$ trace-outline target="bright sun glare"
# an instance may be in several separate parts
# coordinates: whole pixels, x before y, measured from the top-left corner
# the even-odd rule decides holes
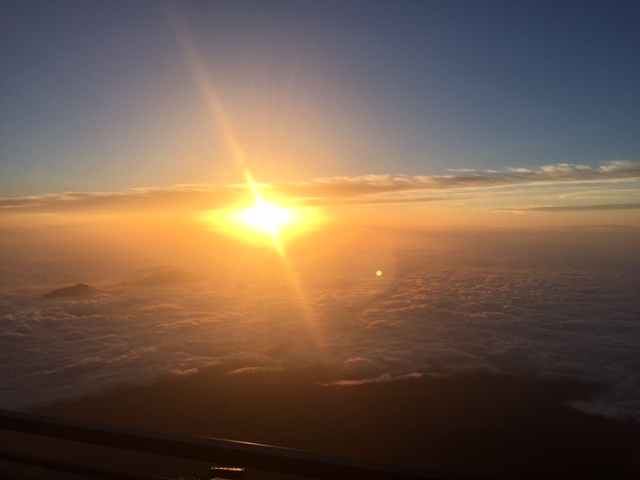
[[[234,233],[248,240],[260,242],[268,238],[269,243],[273,245],[280,254],[284,256],[284,249],[281,236],[284,233],[290,233],[300,228],[300,223],[302,219],[295,213],[294,209],[278,206],[272,203],[266,202],[258,195],[256,195],[254,206],[244,209],[236,210],[231,214],[233,223],[235,224]]]
[[[289,239],[305,233],[314,228],[320,220],[320,215],[314,208],[282,206],[270,200],[266,201],[258,196],[251,204],[243,207],[226,209],[215,212],[207,212],[204,218],[211,226],[242,241],[260,244],[266,243],[275,246],[278,251],[283,252],[283,243]]]
[[[266,232],[275,235],[283,227],[288,224],[292,223],[294,219],[292,213],[289,209],[281,207],[259,200],[255,206],[239,212],[239,220],[246,225],[252,228]]]
[[[264,199],[255,183],[251,182],[247,184],[252,195],[247,198],[248,204],[231,206],[222,210],[205,212],[203,218],[213,228],[243,242],[270,245],[284,256],[285,244],[290,240],[317,228],[325,219],[325,215],[313,207],[303,206],[294,206],[285,199]],[[248,173],[247,178],[251,179]]]

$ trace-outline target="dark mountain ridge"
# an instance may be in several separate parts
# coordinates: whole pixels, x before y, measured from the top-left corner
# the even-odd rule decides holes
[[[93,292],[94,288],[84,283],[78,283],[78,284],[71,286],[59,288],[54,290],[47,294],[45,294],[42,296],[48,298],[69,297],[80,297],[85,296]]]

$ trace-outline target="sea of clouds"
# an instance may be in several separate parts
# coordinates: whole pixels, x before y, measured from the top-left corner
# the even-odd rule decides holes
[[[170,375],[191,375],[211,365],[233,365],[235,375],[260,369],[285,369],[308,365],[326,364],[341,371],[341,383],[387,381],[408,376],[449,374],[464,371],[502,372],[536,378],[575,378],[602,383],[606,387],[598,398],[572,404],[585,412],[621,419],[640,420],[640,310],[637,233],[583,231],[570,238],[561,231],[551,239],[537,240],[529,234],[480,236],[453,233],[448,238],[416,235],[402,245],[366,248],[356,245],[338,260],[296,268],[295,259],[245,260],[242,271],[202,266],[207,262],[192,262],[187,269],[204,277],[200,282],[139,285],[135,281],[155,272],[171,270],[176,265],[138,270],[155,259],[101,252],[97,247],[55,250],[25,249],[18,242],[3,253],[0,289],[0,408],[17,409],[99,393],[120,384],[144,384]],[[80,297],[42,297],[54,289],[80,282],[90,283],[93,293]],[[259,275],[246,265],[261,263]]]

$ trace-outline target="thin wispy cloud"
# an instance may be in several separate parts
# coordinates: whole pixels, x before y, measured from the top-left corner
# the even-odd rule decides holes
[[[258,186],[265,195],[297,203],[316,206],[414,203],[467,198],[487,193],[492,189],[504,189],[510,187],[542,186],[557,187],[572,184],[605,184],[640,180],[640,163],[628,161],[611,161],[593,167],[585,165],[563,164],[550,165],[537,168],[512,168],[500,171],[490,170],[472,170],[458,171],[450,175],[411,176],[405,175],[374,175],[326,177],[307,182],[278,183]],[[0,208],[4,213],[96,211],[158,212],[214,210],[245,201],[252,190],[246,185],[197,184],[193,185],[180,185],[164,188],[142,188],[121,192],[71,192],[24,197],[0,199]],[[612,206],[596,205],[592,209],[637,208],[632,205],[619,202]],[[542,209],[557,207],[543,205],[535,208]],[[575,206],[576,210],[589,209],[585,206]],[[573,208],[565,206],[559,208]]]
[[[317,180],[319,184],[339,186],[356,186],[355,192],[359,188],[364,194],[368,191],[431,190],[444,190],[462,188],[486,188],[530,184],[559,184],[589,182],[608,182],[629,179],[640,179],[640,164],[628,161],[613,161],[604,163],[596,167],[584,165],[562,164],[544,166],[539,168],[513,168],[502,171],[488,170],[466,170],[454,175],[428,176],[370,175],[351,177],[335,177]]]
[[[640,209],[640,203],[633,203],[629,204],[609,204],[587,205],[565,206],[541,206],[501,208],[497,208],[496,210],[527,212],[533,211],[544,212],[561,212],[584,211],[620,210]]]

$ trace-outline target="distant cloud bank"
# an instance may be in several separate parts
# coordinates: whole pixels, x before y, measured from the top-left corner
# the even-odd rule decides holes
[[[485,170],[458,170],[449,175],[417,176],[397,175],[370,175],[320,178],[309,182],[297,182],[260,185],[260,189],[266,196],[281,197],[303,204],[326,206],[345,204],[382,204],[426,202],[454,198],[463,198],[493,189],[541,185],[546,186],[559,186],[573,184],[605,184],[627,181],[640,181],[640,163],[620,160],[603,163],[596,167],[584,165],[564,164],[550,165],[537,168],[513,168],[501,171]],[[118,211],[171,212],[212,210],[225,207],[243,201],[251,191],[246,185],[230,185],[201,184],[197,185],[181,185],[165,188],[142,188],[121,192],[68,192],[60,194],[45,194],[27,197],[0,199],[0,210],[6,213],[47,212],[85,212]],[[637,208],[637,203],[617,203],[609,206],[605,204],[592,206],[576,205],[574,209],[609,209]],[[554,207],[540,206],[536,209],[543,211]],[[566,210],[571,210],[572,206],[562,206]]]
[[[589,205],[567,206],[552,206],[530,207],[521,207],[501,208],[498,210],[519,211],[545,211],[552,212],[556,211],[558,212],[563,211],[567,212],[574,211],[586,211],[609,210],[619,210],[640,209],[640,203],[633,203],[629,204],[609,204]]]

